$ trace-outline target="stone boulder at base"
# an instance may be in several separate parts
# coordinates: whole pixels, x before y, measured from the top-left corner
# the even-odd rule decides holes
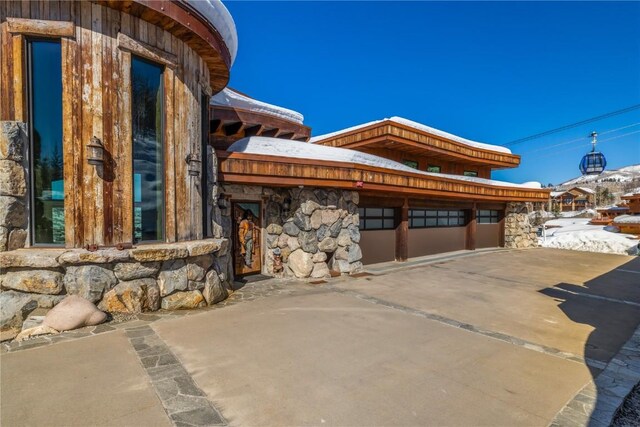
[[[121,282],[105,294],[99,305],[99,309],[112,313],[140,313],[146,309],[150,309],[148,301],[148,289],[155,287],[156,283],[154,279],[147,278],[145,279],[139,279],[131,281],[125,281]]]
[[[161,305],[164,310],[171,310],[192,309],[204,306],[206,304],[203,296],[199,290],[193,290],[195,291],[177,292],[165,297],[163,297]]]
[[[112,270],[96,265],[85,265],[81,266],[68,266],[64,278],[64,284],[68,294],[73,295],[77,295],[91,302],[95,303],[101,299],[105,291],[108,291],[116,285],[117,280]]]
[[[170,294],[177,290],[183,291],[188,289],[188,267],[183,259],[177,259],[163,262],[161,270],[158,276],[158,283],[161,296],[165,296]]]
[[[12,339],[21,331],[23,321],[28,317],[30,313],[38,307],[37,302],[31,299],[31,297],[27,294],[11,291],[5,291],[0,294],[0,341]]]
[[[305,252],[301,249],[292,252],[289,256],[288,265],[291,270],[297,278],[307,278],[311,273],[313,269],[314,265],[312,258],[312,254]]]
[[[48,270],[20,270],[16,271],[8,271],[4,273],[1,280],[2,287],[26,292],[53,295],[60,294],[63,288],[63,276],[60,272]]]
[[[115,276],[120,280],[125,281],[129,281],[138,279],[156,277],[160,267],[160,262],[146,262],[142,263],[138,262],[123,262],[115,265],[114,270]]]
[[[206,280],[204,288],[202,291],[203,296],[207,304],[210,305],[215,304],[226,299],[228,297],[228,293],[220,278],[218,274],[215,270],[210,270],[206,276]]]
[[[64,331],[71,330],[86,326],[93,326],[104,322],[107,318],[106,313],[97,309],[95,305],[89,301],[77,295],[70,295],[48,312],[42,324],[43,326],[51,328],[57,331]]]

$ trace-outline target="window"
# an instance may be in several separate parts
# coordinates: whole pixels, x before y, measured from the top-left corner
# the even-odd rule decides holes
[[[465,215],[463,210],[449,210],[427,209],[409,209],[409,228],[421,228],[440,227],[461,226],[465,226]]]
[[[163,67],[133,56],[131,69],[132,89],[133,172],[134,204],[134,241],[160,241],[164,239],[164,194],[163,163],[163,87],[162,83]]]
[[[407,160],[402,160],[402,164],[412,168],[417,169],[419,168],[418,163],[417,161]]]
[[[359,208],[359,213],[360,221],[359,226],[360,230],[372,230],[395,229],[395,210],[392,208]]]
[[[499,211],[495,210],[477,210],[477,222],[480,224],[495,224],[499,222]]]
[[[465,170],[463,173],[464,176],[476,177],[478,176],[478,172],[476,171],[469,171]]]
[[[62,81],[61,42],[56,40],[28,40],[27,45],[27,55],[29,78],[30,153],[31,225],[32,244],[50,244],[61,245],[65,243],[64,192],[62,136]]]
[[[573,198],[569,197],[565,197],[567,198],[563,198],[563,202],[565,205],[569,205],[573,203]]]
[[[441,167],[436,165],[428,165],[427,168],[427,172],[438,173],[442,172],[441,171]]]

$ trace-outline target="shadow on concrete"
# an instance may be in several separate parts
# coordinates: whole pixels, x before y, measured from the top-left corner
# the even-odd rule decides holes
[[[575,322],[589,325],[594,328],[586,341],[584,351],[584,358],[594,380],[602,371],[604,367],[630,338],[640,323],[640,258],[636,258],[608,272],[595,277],[579,285],[567,283],[560,283],[552,287],[540,290],[541,293],[551,297],[560,302],[558,306],[568,318]],[[603,404],[598,397],[602,396],[603,390],[597,390],[596,401],[594,412],[598,410],[599,405]]]

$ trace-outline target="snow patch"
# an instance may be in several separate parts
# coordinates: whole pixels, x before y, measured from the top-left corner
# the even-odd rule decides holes
[[[638,247],[639,241],[628,235],[615,233],[606,231],[604,226],[589,225],[589,219],[557,219],[546,222],[545,226],[555,226],[558,228],[550,228],[546,230],[546,241],[542,236],[539,240],[540,245],[544,247],[582,251],[630,255],[634,255],[638,254]]]
[[[237,55],[238,45],[238,38],[235,23],[230,13],[220,0],[189,0],[188,4],[205,17],[216,29],[225,43],[229,51],[231,59],[232,66]]]
[[[211,99],[210,104],[216,106],[222,106],[238,108],[258,113],[263,113],[300,124],[303,124],[304,116],[298,112],[271,104],[254,99],[228,88],[226,88],[214,95]]]
[[[274,138],[253,136],[241,139],[230,146],[227,151],[232,152],[317,160],[351,163],[384,168],[392,170],[413,173],[435,177],[442,177],[459,181],[463,181],[496,186],[539,189],[542,185],[538,182],[530,182],[522,184],[518,184],[475,177],[428,172],[415,169],[389,159],[353,150],[289,140]]]
[[[473,141],[424,125],[420,123],[397,116],[392,116],[394,117],[369,122],[326,134],[312,137],[308,142],[312,143],[350,132],[385,121],[389,121],[404,125],[434,135],[461,143],[472,147],[510,154],[511,154],[511,150],[505,147]]]

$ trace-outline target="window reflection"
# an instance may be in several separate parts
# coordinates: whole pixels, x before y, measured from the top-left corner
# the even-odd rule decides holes
[[[32,234],[33,244],[65,244],[65,239],[63,163],[62,146],[62,79],[61,46],[60,41],[46,40],[30,40],[27,45],[30,77],[29,96],[30,94],[31,156]]]
[[[132,57],[132,116],[133,150],[134,226],[134,241],[159,241],[164,239],[164,211],[163,152],[163,90],[162,81],[163,67],[146,61],[136,57]]]

